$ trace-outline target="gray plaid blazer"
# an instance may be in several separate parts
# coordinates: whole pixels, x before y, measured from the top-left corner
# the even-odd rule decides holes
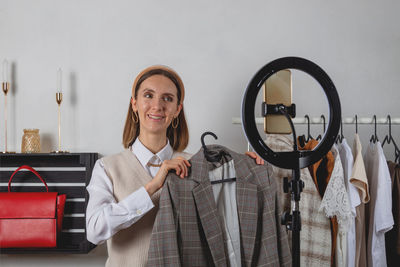
[[[189,176],[182,180],[174,173],[169,173],[162,190],[160,201],[160,208],[155,221],[151,238],[149,251],[148,266],[229,266],[227,251],[224,241],[225,230],[221,225],[208,173],[209,168],[202,149],[190,159],[191,166]],[[254,160],[247,156],[236,153],[222,146],[212,145],[207,148],[213,150],[223,150],[233,157],[236,174],[236,195],[240,229],[242,266],[291,266],[291,256],[285,227],[280,225],[280,214],[277,190],[277,185],[273,178],[269,177],[266,165],[256,165]]]

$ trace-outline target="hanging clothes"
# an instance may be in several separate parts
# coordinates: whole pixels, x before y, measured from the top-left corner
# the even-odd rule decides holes
[[[323,198],[325,191],[330,179],[334,166],[334,158],[330,150],[324,157],[312,165],[308,167],[313,178],[316,187],[318,191],[321,198]],[[331,218],[331,237],[332,241],[331,260],[331,265],[335,265],[335,258],[334,256],[336,252],[336,248],[337,230],[338,226],[336,218]],[[302,148],[299,143],[299,150],[313,150],[317,146],[319,142],[314,139],[310,139]]]
[[[319,211],[322,201],[313,179],[308,168],[304,168],[300,170],[300,177],[304,184],[303,192],[301,194],[301,200],[299,203],[299,207],[301,218],[301,224],[302,228],[300,232],[300,238],[301,242],[300,249],[300,262],[301,266],[314,267],[326,266],[327,267],[331,266],[332,240],[331,234],[330,221],[323,212]],[[274,152],[293,151],[293,143],[292,136],[273,134],[268,134],[265,142]],[[292,170],[279,168],[270,164],[271,168],[271,177],[275,178],[278,184],[278,192],[283,192],[283,178],[287,176],[290,180],[292,176]],[[282,194],[280,203],[283,210],[290,210],[290,194]]]
[[[191,164],[189,176],[182,180],[173,172],[168,175],[161,194],[160,207],[153,229],[150,244],[148,264],[153,267],[160,266],[230,266],[229,249],[226,244],[227,232],[221,220],[210,179],[210,170],[214,169],[205,158],[203,148],[190,159]],[[241,266],[291,266],[291,257],[286,230],[280,223],[281,212],[278,203],[277,185],[274,179],[268,174],[268,165],[256,165],[255,161],[247,156],[236,153],[222,146],[213,145],[207,147],[209,151],[217,153],[223,151],[232,156],[234,175],[232,171],[229,176],[236,175],[236,201],[234,205],[237,209],[240,228],[240,234]],[[233,218],[224,218],[228,220]]]
[[[387,266],[385,246],[385,233],[393,227],[392,203],[391,180],[389,171],[385,157],[382,148],[381,143],[378,141],[374,143],[370,143],[365,154],[365,164],[367,176],[370,188],[370,192],[371,200],[366,209],[366,218],[368,234],[367,255],[367,261],[368,267],[378,267]]]
[[[393,162],[389,161],[388,164],[390,174],[392,183],[392,212],[394,220],[394,225],[393,229],[386,233],[385,236],[386,253],[388,266],[395,266],[399,264],[400,260],[400,166]]]
[[[356,239],[355,262],[355,267],[367,267],[367,253],[366,244],[367,242],[365,224],[365,204],[369,202],[370,198],[369,193],[369,188],[368,181],[364,164],[362,153],[362,147],[360,139],[358,134],[356,133],[354,137],[353,148],[353,154],[354,162],[350,182],[357,188],[361,202],[356,208]]]
[[[344,175],[339,153],[335,145],[330,149],[334,159],[334,165],[329,182],[326,188],[322,201],[320,209],[324,211],[327,217],[335,218],[337,222],[336,232],[332,231],[336,236],[337,244],[341,244],[341,247],[336,246],[334,253],[343,256],[346,248],[346,234],[349,229],[353,218],[351,211],[349,200],[344,181]],[[338,264],[343,266],[345,259],[341,258],[335,260],[339,260]]]
[[[338,148],[340,157],[344,172],[344,180],[347,191],[350,206],[353,219],[351,221],[349,229],[344,238],[346,239],[346,248],[342,247],[342,251],[345,252],[341,255],[342,260],[341,262],[337,261],[337,266],[348,266],[355,267],[356,236],[356,224],[355,220],[356,214],[356,207],[361,204],[361,200],[356,187],[350,181],[353,168],[354,162],[352,151],[345,138],[343,138],[341,143],[338,144]],[[337,255],[337,259],[341,256]],[[340,253],[337,249],[337,254]]]
[[[317,187],[319,193],[322,199],[325,192],[327,186],[329,182],[334,166],[335,159],[330,151],[324,157],[309,167],[309,170],[314,180],[314,182]],[[316,140],[312,139],[306,143],[303,147],[298,146],[300,150],[312,150],[320,143]]]

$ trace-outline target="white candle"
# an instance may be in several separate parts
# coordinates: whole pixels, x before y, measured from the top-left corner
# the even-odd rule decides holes
[[[3,82],[8,82],[8,61],[5,59],[3,62]]]
[[[57,93],[62,93],[62,71],[60,67],[57,72]]]

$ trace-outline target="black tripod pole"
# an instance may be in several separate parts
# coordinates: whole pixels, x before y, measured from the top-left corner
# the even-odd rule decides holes
[[[292,184],[291,188],[292,210],[292,220],[291,224],[292,232],[292,262],[294,267],[300,267],[300,242],[301,220],[299,203],[300,199],[300,194],[304,185],[303,181],[300,180],[300,170],[299,168],[292,171],[293,174],[291,182]]]
[[[284,192],[287,193],[290,191],[291,197],[291,202],[292,214],[285,212],[283,216],[282,224],[286,225],[287,229],[292,231],[292,265],[295,267],[300,267],[300,242],[301,220],[299,203],[300,201],[300,195],[304,186],[304,182],[300,178],[300,153],[297,146],[297,138],[294,126],[292,120],[288,114],[287,109],[284,105],[278,105],[279,112],[285,116],[289,122],[292,130],[293,138],[293,152],[295,155],[297,160],[292,171],[292,178],[289,183],[288,178],[285,178],[284,183]]]

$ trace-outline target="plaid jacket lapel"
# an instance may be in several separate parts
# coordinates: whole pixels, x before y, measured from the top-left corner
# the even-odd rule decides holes
[[[191,158],[192,166],[192,179],[200,183],[192,191],[194,196],[199,216],[213,257],[214,263],[218,266],[222,263],[226,266],[227,252],[226,254],[223,238],[223,230],[218,218],[218,214],[211,185],[208,174],[209,168],[202,149]],[[248,180],[251,176],[247,165],[244,160],[248,156],[241,155],[226,148],[221,147],[233,157],[236,174],[236,193],[237,207],[239,219],[243,261],[246,265],[250,266],[252,262],[256,240],[257,228],[259,211],[258,202],[257,185],[249,182]]]
[[[192,191],[196,205],[197,212],[199,216],[201,223],[215,266],[227,266],[225,249],[223,237],[223,230],[220,224],[216,204],[215,202],[211,184],[208,175],[208,166],[203,154],[203,150],[201,150],[190,159],[192,166],[191,171],[192,179],[200,184],[194,187]]]
[[[247,180],[252,176],[248,168],[243,159],[248,156],[240,155],[231,151],[229,151],[234,160],[236,175],[236,195],[238,215],[239,216],[240,232],[242,248],[242,263],[244,262],[246,266],[251,266],[253,257],[256,240],[258,218],[259,212],[258,202],[257,185],[251,183]]]
[[[227,266],[226,260],[227,256],[225,251],[225,247],[223,237],[223,230],[221,227],[212,191],[211,184],[206,185],[205,183],[201,183],[192,190],[196,205],[197,210],[201,223],[210,251],[212,255],[215,266]]]

